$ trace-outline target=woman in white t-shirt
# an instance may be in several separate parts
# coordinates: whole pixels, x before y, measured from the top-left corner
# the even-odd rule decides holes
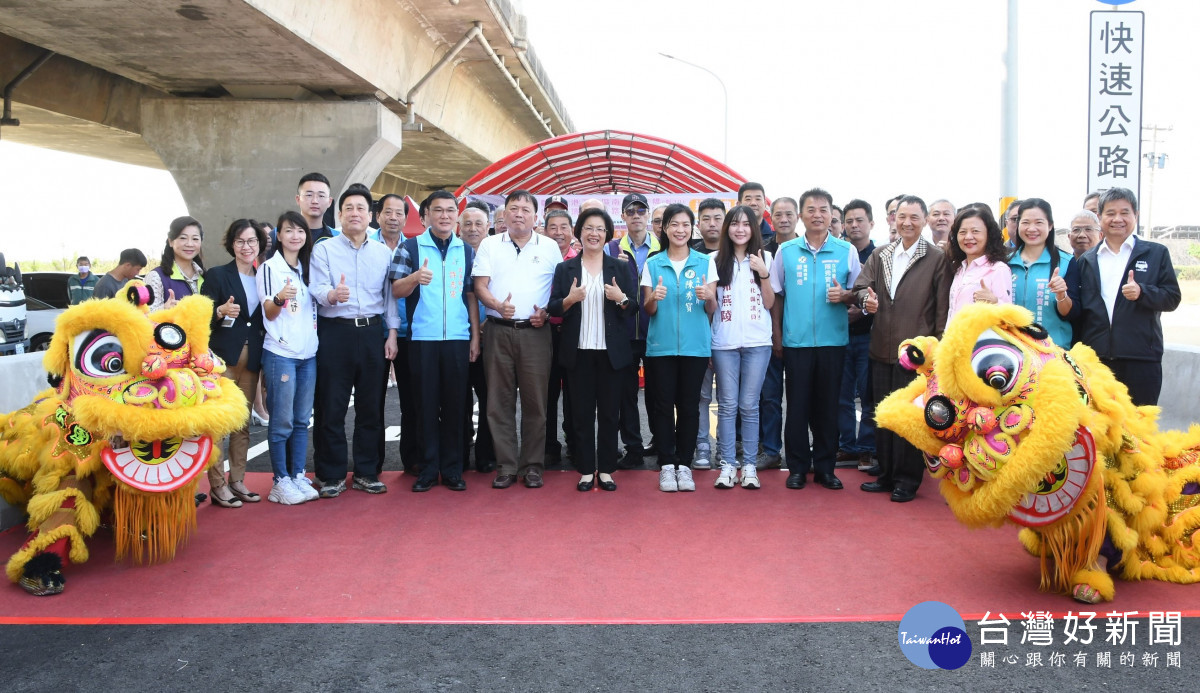
[[[770,312],[775,295],[770,286],[771,255],[764,250],[760,229],[753,211],[744,205],[732,208],[725,218],[717,252],[712,257],[709,277],[716,277],[717,310],[712,321],[712,363],[717,382],[719,475],[715,483],[716,488],[729,489],[738,484],[738,463],[736,457],[736,422],[740,412],[743,455],[741,482],[742,488],[755,489],[760,487],[756,469],[759,434],[759,397],[771,355],[772,327]]]
[[[305,219],[296,212],[288,211],[278,219],[276,252],[259,267],[256,278],[259,299],[263,304],[265,336],[262,370],[267,391],[269,453],[275,482],[268,497],[269,501],[287,505],[299,504],[317,498],[318,494],[305,474],[309,424],[315,391],[317,338],[315,302],[308,289],[309,259],[312,249],[312,236]]]

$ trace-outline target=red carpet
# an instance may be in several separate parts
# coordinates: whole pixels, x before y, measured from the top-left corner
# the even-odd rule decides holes
[[[660,494],[655,472],[620,472],[618,492],[577,493],[574,472],[548,472],[545,489],[490,489],[490,478],[470,472],[465,494],[439,487],[425,494],[410,493],[411,478],[385,473],[391,492],[378,497],[351,490],[341,497],[288,508],[268,503],[269,474],[252,474],[247,483],[264,495],[263,502],[234,511],[203,504],[197,532],[172,564],[150,566],[114,565],[111,535],[103,528],[90,543],[92,558],[84,566],[68,566],[65,593],[36,599],[13,584],[0,585],[0,623],[414,622],[419,623],[684,623],[898,620],[914,603],[929,600],[945,601],[969,619],[1003,611],[1014,622],[1024,610],[1079,611],[1081,606],[1065,597],[1037,593],[1038,563],[1018,546],[1015,528],[971,532],[956,522],[930,482],[915,502],[901,505],[856,489],[866,475],[840,469],[848,489],[836,493],[811,485],[800,492],[784,489],[785,472],[762,472],[763,490],[713,490],[714,472],[697,472],[697,493]],[[1095,611],[1177,611],[1200,616],[1200,586],[1118,582],[1116,601]],[[25,530],[18,528],[0,535],[0,555],[6,560],[22,543]]]

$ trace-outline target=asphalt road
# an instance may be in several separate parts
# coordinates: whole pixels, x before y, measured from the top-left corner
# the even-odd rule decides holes
[[[363,625],[111,626],[11,626],[0,628],[0,654],[6,691],[114,690],[119,691],[644,691],[1010,691],[1141,690],[1161,692],[1195,690],[1200,622],[1186,620],[1180,648],[1137,646],[1134,666],[1120,664],[1118,647],[1085,646],[1086,667],[1074,666],[1074,649],[1065,648],[1067,661],[1059,667],[1049,663],[1051,649],[1017,645],[997,649],[996,668],[980,666],[978,652],[959,670],[920,670],[899,652],[896,623],[739,624],[682,626],[465,626]],[[1096,651],[1113,650],[1111,669],[1095,667]],[[1180,667],[1166,667],[1167,649],[1181,649]],[[1025,666],[1028,653],[1043,651],[1041,666]],[[1146,652],[1158,652],[1156,666],[1142,663]],[[979,643],[979,630],[969,623],[973,642]]]

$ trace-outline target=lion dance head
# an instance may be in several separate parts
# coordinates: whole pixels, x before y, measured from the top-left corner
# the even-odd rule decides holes
[[[213,302],[202,296],[188,296],[169,308],[149,313],[150,291],[139,282],[131,282],[118,298],[86,301],[65,311],[57,320],[56,331],[44,361],[51,387],[26,408],[0,418],[0,491],[10,503],[26,506],[32,537],[8,563],[8,576],[36,594],[62,591],[61,572],[55,579],[55,556],[80,563],[88,558],[84,538],[95,532],[101,516],[111,516],[118,560],[130,555],[136,562],[170,560],[195,525],[195,488],[202,471],[219,459],[219,439],[244,426],[249,412],[245,398],[233,382],[221,376],[226,366],[208,347]]]
[[[1112,573],[1129,579],[1200,580],[1200,554],[1191,537],[1200,520],[1200,468],[1197,464],[1200,426],[1187,433],[1157,431],[1157,407],[1134,407],[1126,390],[1088,347],[1080,344],[1068,351],[1057,346],[1021,306],[976,305],[963,309],[946,328],[942,341],[925,336],[905,341],[900,348],[899,362],[918,373],[913,382],[888,396],[876,409],[876,420],[923,451],[930,475],[941,480],[941,491],[959,521],[974,527],[1014,523],[1023,527],[1020,538],[1028,551],[1041,558],[1043,589],[1068,593],[1085,602],[1113,598]]]

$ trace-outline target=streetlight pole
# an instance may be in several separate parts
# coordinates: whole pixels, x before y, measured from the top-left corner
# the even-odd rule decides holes
[[[721,87],[723,92],[724,108],[724,126],[723,163],[727,163],[728,145],[728,96],[726,87],[722,79],[715,73],[707,68],[672,55],[660,52],[659,55],[669,59],[677,61],[703,71],[707,73],[717,80]]]

